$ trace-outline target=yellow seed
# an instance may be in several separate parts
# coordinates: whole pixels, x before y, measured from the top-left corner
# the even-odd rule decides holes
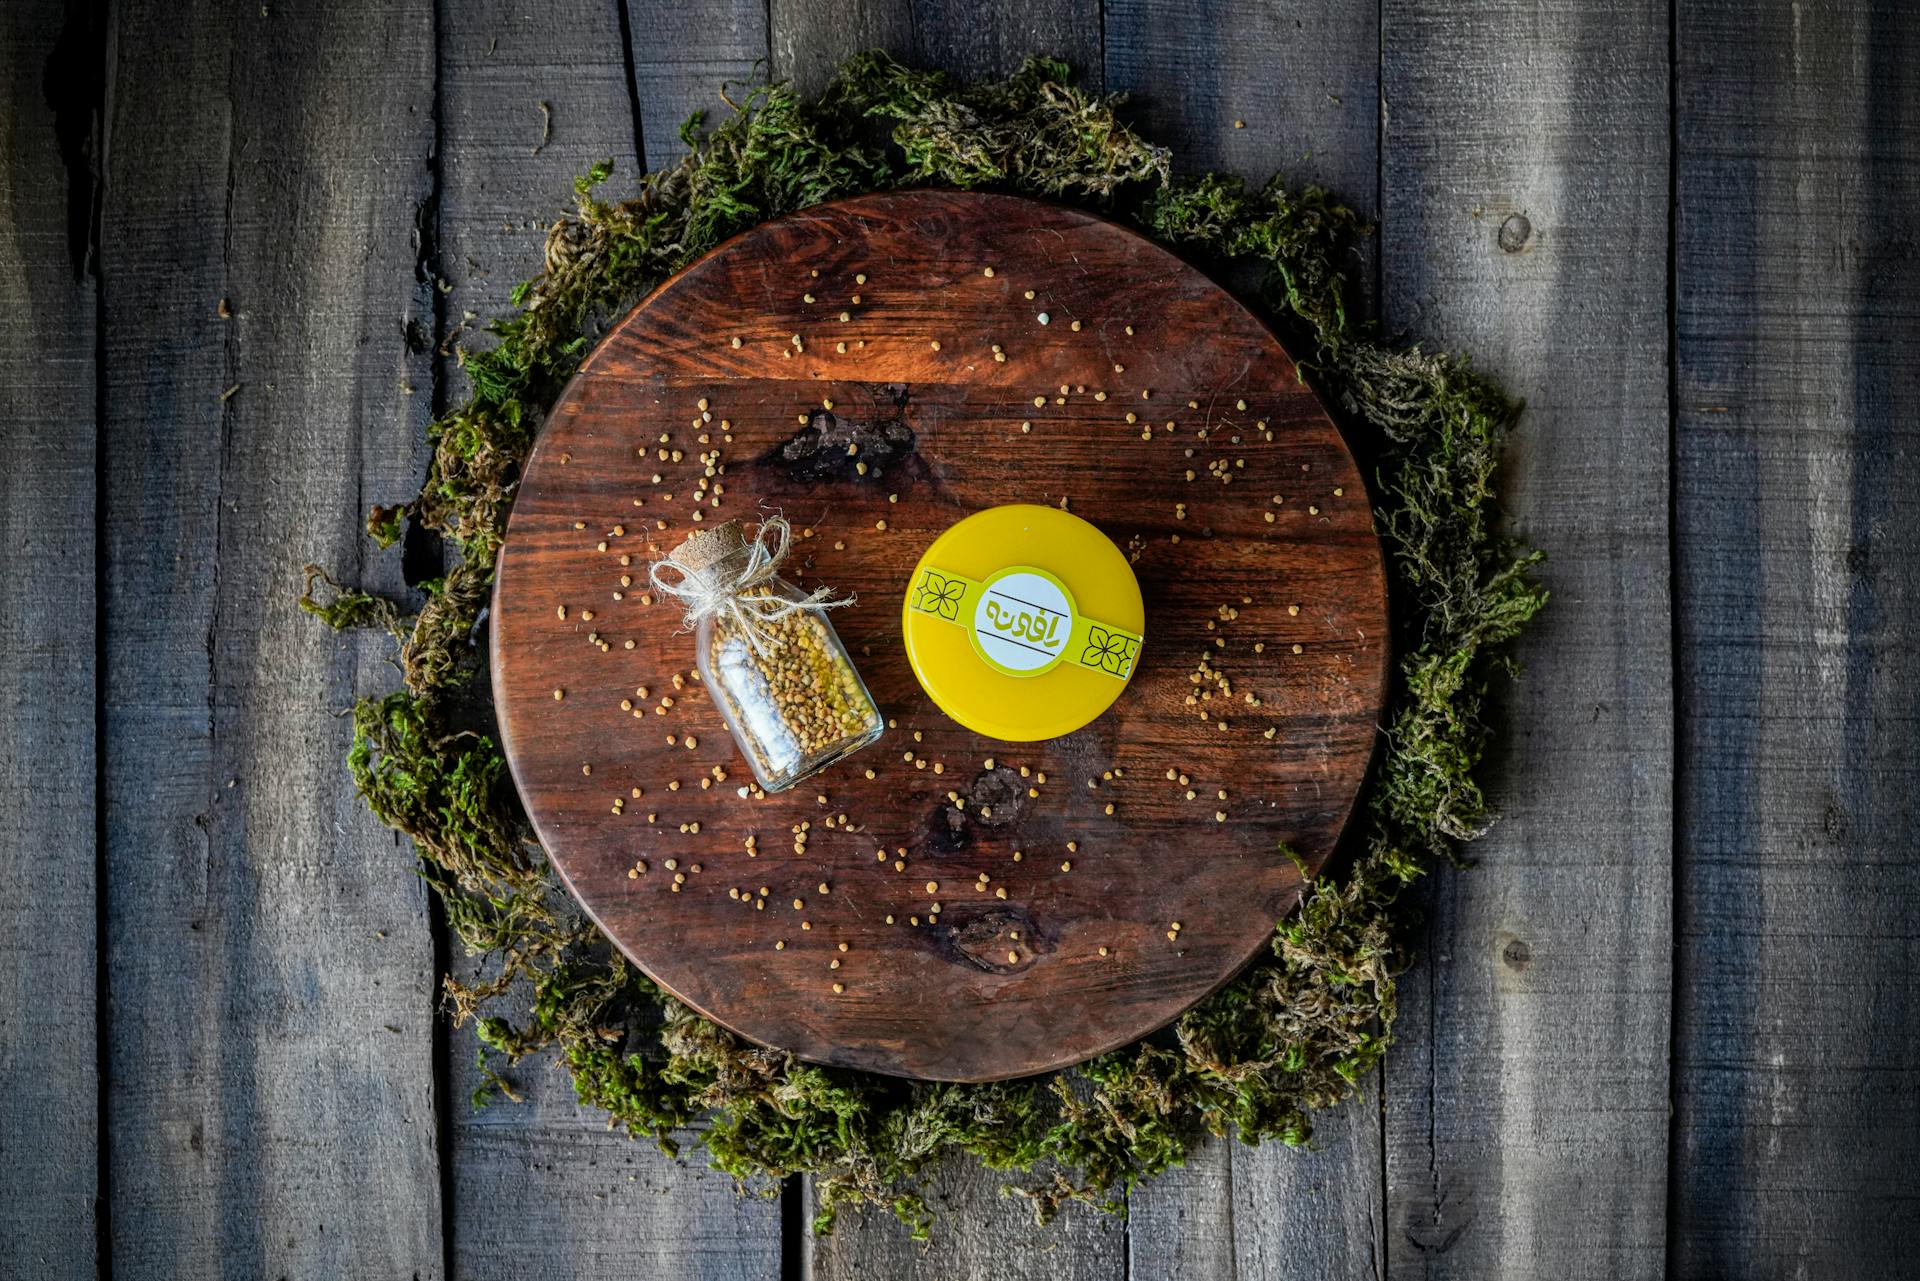
[[[1060,865],[1060,870],[1063,872],[1070,872],[1072,868],[1072,864],[1070,860],[1068,861],[1063,861]]]
[[[556,687],[553,691],[553,696],[556,701],[562,700],[564,697],[564,690]]]
[[[925,891],[930,895],[938,891],[938,883],[934,881],[927,881],[925,887]]]

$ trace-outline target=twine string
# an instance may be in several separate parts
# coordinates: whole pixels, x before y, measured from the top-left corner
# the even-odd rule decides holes
[[[777,514],[761,522],[752,540],[744,544],[744,554],[732,553],[696,571],[670,559],[653,562],[649,570],[650,583],[661,592],[674,596],[685,604],[684,625],[689,631],[705,620],[723,618],[747,640],[758,656],[765,657],[771,644],[770,626],[800,612],[819,613],[854,603],[854,596],[832,599],[830,589],[824,586],[797,600],[761,590],[774,579],[791,546],[790,523]],[[737,563],[735,572],[723,572]]]

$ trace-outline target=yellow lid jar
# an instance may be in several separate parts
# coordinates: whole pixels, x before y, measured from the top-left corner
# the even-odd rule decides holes
[[[1016,504],[987,509],[957,522],[931,544],[915,566],[903,604],[902,629],[909,660],[918,680],[936,704],[956,721],[983,736],[1016,743],[1068,735],[1098,717],[1121,695],[1133,673],[1143,641],[1144,613],[1138,582],[1121,550],[1094,525],[1065,511],[1040,505]]]

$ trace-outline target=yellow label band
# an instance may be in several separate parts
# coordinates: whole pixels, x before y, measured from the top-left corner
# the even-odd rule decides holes
[[[1064,661],[1125,681],[1131,674],[1143,639],[1142,635],[1080,615],[1069,589],[1055,576],[1031,566],[1009,566],[983,581],[929,566],[923,568],[909,595],[909,609],[965,628],[979,657],[994,669],[1015,677],[1040,676]]]

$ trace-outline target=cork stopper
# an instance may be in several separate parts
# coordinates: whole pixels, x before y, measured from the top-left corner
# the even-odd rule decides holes
[[[747,543],[740,523],[736,518],[706,529],[693,531],[667,558],[688,573],[697,574],[746,549]]]

